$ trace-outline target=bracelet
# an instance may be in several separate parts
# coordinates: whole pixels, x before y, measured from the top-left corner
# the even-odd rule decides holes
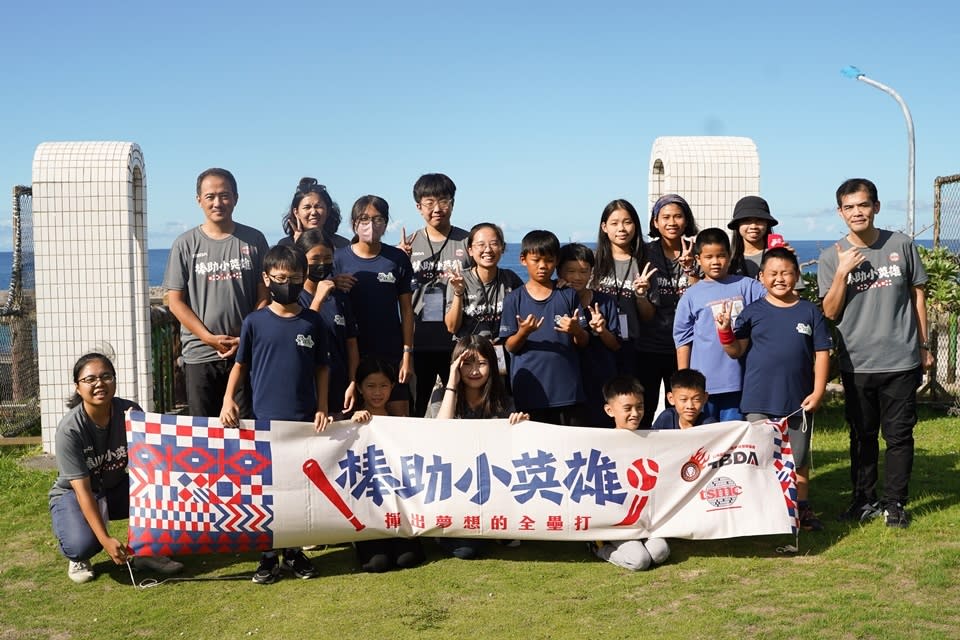
[[[446,392],[447,391],[451,391],[455,393],[457,392],[456,388],[452,387],[445,387]]]
[[[462,291],[458,292],[454,291],[454,295],[458,297],[460,297],[464,296],[465,292],[466,291]]]
[[[403,349],[403,353],[413,353],[413,347],[408,346],[404,346]]]
[[[719,329],[717,331],[720,342],[722,345],[726,345],[733,344],[736,340],[735,334],[731,327],[723,330]]]
[[[929,352],[931,350],[931,346],[929,341],[925,341],[927,342],[921,342],[920,347],[920,348]]]

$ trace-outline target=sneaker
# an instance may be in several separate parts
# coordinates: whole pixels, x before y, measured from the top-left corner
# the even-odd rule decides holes
[[[68,577],[75,583],[80,584],[88,582],[94,579],[95,574],[89,561],[84,560],[80,561],[69,561],[68,566]]]
[[[137,556],[133,558],[133,567],[138,570],[146,569],[165,574],[174,574],[180,572],[183,568],[183,564],[164,556]]]
[[[599,557],[599,552],[602,547],[606,544],[602,541],[591,541],[587,543],[588,552],[595,557]]]
[[[308,579],[316,577],[319,573],[310,560],[300,549],[285,552],[283,557],[282,566],[285,570],[291,571],[297,578]]]
[[[859,499],[855,499],[851,504],[846,511],[842,512],[836,519],[840,521],[848,521],[865,522],[879,517],[883,514],[878,502],[869,502]]]
[[[800,528],[806,531],[822,531],[824,527],[821,521],[817,517],[811,507],[808,506],[799,510],[799,518]]]
[[[255,583],[265,585],[272,584],[278,580],[280,572],[279,559],[278,555],[267,556],[262,556],[258,568],[251,580]]]
[[[906,528],[910,525],[910,516],[901,503],[893,503],[884,510],[885,521],[887,527]]]

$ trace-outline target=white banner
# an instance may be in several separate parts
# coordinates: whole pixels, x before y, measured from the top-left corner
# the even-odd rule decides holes
[[[504,420],[436,420],[380,417],[365,425],[339,421],[319,435],[307,423],[244,421],[245,429],[224,429],[213,419],[132,412],[128,424],[131,489],[130,544],[136,553],[184,554],[277,548],[397,536],[434,536],[556,540],[613,540],[661,537],[704,539],[793,532],[795,524],[795,479],[792,456],[778,425],[730,422],[677,431],[640,431],[563,427],[532,422],[511,426]]]

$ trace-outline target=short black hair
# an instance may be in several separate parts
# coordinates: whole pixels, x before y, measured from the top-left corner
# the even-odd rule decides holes
[[[703,230],[696,236],[695,247],[695,254],[699,256],[703,247],[710,244],[718,244],[724,247],[727,253],[730,254],[731,249],[729,236],[726,231],[714,227]]]
[[[301,273],[305,273],[308,269],[305,253],[300,249],[296,247],[287,245],[278,245],[271,248],[264,257],[263,264],[263,272],[269,275],[270,271],[277,269],[283,269]]]
[[[352,208],[351,215],[351,220],[352,228],[355,228],[359,220],[366,212],[368,206],[373,207],[377,214],[383,216],[386,222],[389,222],[389,205],[385,199],[375,195],[366,195],[361,197],[356,200]]]
[[[559,253],[558,260],[558,267],[559,267],[570,261],[583,262],[589,264],[591,268],[595,266],[595,257],[593,251],[588,247],[580,243],[571,243],[562,247]]]
[[[527,233],[523,238],[521,242],[520,256],[523,257],[529,254],[557,257],[560,252],[560,244],[558,238],[551,231],[545,230],[534,230]]]
[[[447,175],[440,173],[429,173],[421,176],[416,182],[413,188],[414,201],[419,204],[422,199],[427,197],[440,198],[446,198],[455,199],[456,185]]]
[[[237,181],[231,172],[222,168],[212,167],[200,173],[197,179],[196,187],[197,195],[201,195],[201,184],[206,177],[213,176],[224,179],[230,184],[234,197],[238,196],[238,192]]]
[[[679,388],[695,390],[701,392],[706,392],[706,378],[701,372],[695,369],[686,368],[688,369],[680,369],[672,374],[670,381],[671,389],[675,389]]]
[[[838,207],[842,204],[842,197],[862,190],[866,190],[872,202],[875,203],[879,201],[877,187],[873,182],[865,178],[852,178],[844,181],[838,188],[836,192],[836,199]]]
[[[777,247],[766,251],[765,251],[761,260],[760,269],[763,270],[768,260],[773,259],[780,259],[791,263],[799,276],[800,270],[800,266],[795,254],[791,251],[783,247]]]
[[[644,386],[634,377],[627,375],[618,375],[607,381],[603,386],[602,391],[604,399],[608,403],[620,395],[634,395],[643,400],[645,392]]]

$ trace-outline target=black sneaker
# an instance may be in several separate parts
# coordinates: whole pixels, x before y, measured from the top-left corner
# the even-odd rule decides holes
[[[278,580],[280,574],[279,559],[277,555],[268,556],[264,555],[261,558],[258,568],[252,578],[253,583],[264,585],[272,584]]]
[[[284,553],[282,565],[284,569],[292,572],[297,578],[308,579],[316,577],[319,573],[310,560],[300,549],[295,549]]]
[[[821,521],[817,517],[812,508],[809,505],[799,510],[799,520],[800,528],[806,531],[822,531],[824,527]]]
[[[910,523],[910,516],[901,503],[892,503],[886,507],[884,514],[887,527],[904,528],[908,527]]]
[[[837,521],[844,521],[865,522],[880,517],[883,513],[878,502],[871,502],[860,499],[855,499],[848,508],[837,517]]]

